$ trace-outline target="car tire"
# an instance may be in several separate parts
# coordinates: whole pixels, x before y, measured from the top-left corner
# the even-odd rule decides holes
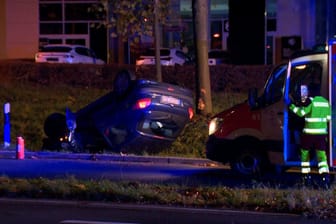
[[[67,132],[66,119],[65,115],[60,113],[52,113],[54,114],[50,114],[46,119],[44,123],[44,131],[47,136],[52,139],[58,139],[62,137],[66,136]]]

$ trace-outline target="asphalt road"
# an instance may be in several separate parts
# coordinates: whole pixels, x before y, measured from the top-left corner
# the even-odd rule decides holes
[[[157,181],[161,183],[166,182],[180,183],[184,185],[213,185],[217,184],[238,187],[254,186],[252,180],[233,174],[229,168],[205,159],[193,159],[174,157],[124,156],[113,154],[98,154],[94,156],[89,154],[58,153],[48,152],[26,152],[23,160],[16,159],[14,150],[0,150],[0,175],[6,175],[12,177],[40,177],[57,178],[69,176],[74,176],[78,178],[91,178],[118,180]],[[178,208],[163,206],[128,205],[105,203],[83,202],[31,200],[0,199],[0,222],[5,224],[18,223],[32,223],[36,224],[45,223],[62,223],[66,224],[77,223],[96,223],[100,224],[115,223],[198,223],[245,224],[282,223],[290,224],[333,223],[328,221],[316,220],[310,220],[299,215],[233,211],[227,210]],[[269,174],[259,180],[267,184],[274,184],[278,186],[289,186],[295,183],[298,176],[296,173],[285,173],[280,176]],[[282,183],[278,183],[277,179],[283,179]]]
[[[30,223],[35,224],[103,224],[129,223],[146,224],[187,224],[192,223],[196,224],[200,223],[221,224],[330,224],[334,222],[320,220],[318,221],[310,219],[297,215],[290,214],[266,213],[217,209],[204,209],[182,208],[163,206],[139,205],[132,205],[90,202],[56,201],[44,200],[16,200],[0,199],[0,217],[1,223],[8,224]]]

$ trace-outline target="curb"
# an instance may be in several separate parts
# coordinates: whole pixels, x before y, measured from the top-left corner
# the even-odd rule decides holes
[[[222,164],[207,159],[199,158],[173,157],[153,156],[126,155],[116,154],[99,154],[81,153],[59,152],[53,152],[45,151],[35,152],[27,150],[25,152],[25,159],[60,159],[79,160],[102,161],[125,162],[151,163],[179,164],[187,164],[201,166],[212,167],[216,167],[222,165]],[[16,150],[0,149],[0,159],[16,159]]]

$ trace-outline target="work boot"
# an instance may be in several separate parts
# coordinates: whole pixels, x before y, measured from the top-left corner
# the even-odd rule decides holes
[[[302,177],[302,181],[303,185],[307,187],[311,187],[312,185],[312,178],[310,174],[304,174]]]
[[[329,173],[322,173],[320,176],[320,187],[324,189],[329,189],[330,187],[330,177]]]

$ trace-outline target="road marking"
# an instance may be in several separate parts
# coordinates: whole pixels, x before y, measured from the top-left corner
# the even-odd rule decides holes
[[[136,224],[138,223],[133,223],[117,222],[106,222],[96,221],[80,220],[64,220],[59,223],[61,224]]]

